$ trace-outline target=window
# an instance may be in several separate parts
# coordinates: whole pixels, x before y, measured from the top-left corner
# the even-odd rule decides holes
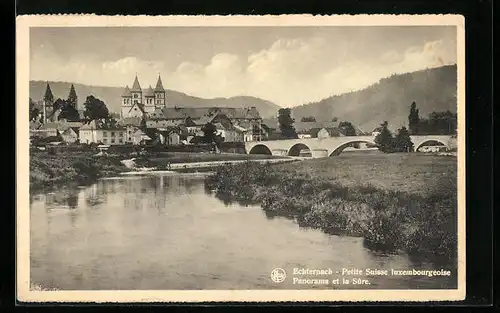
[[[103,133],[104,138],[105,137],[107,136],[107,132],[105,130]]]
[[[119,139],[119,143],[123,143],[123,139]]]
[[[138,98],[138,94],[134,94],[133,96],[134,98]]]
[[[111,136],[114,137],[115,136],[115,132],[111,132]]]
[[[128,141],[131,141],[133,139],[130,137],[128,137]]]
[[[123,137],[123,132],[119,132],[119,136],[122,137]]]
[[[113,137],[111,140],[111,143],[115,143],[115,139]]]
[[[105,137],[103,140],[103,143],[107,144],[105,143],[107,143],[107,139]]]
[[[132,103],[137,104],[138,102],[138,100],[134,100],[134,102]]]

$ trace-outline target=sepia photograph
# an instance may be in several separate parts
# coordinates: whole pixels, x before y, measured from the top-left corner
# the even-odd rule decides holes
[[[42,15],[18,17],[17,23],[17,285],[20,302],[105,302],[304,301],[420,301],[460,300],[465,298],[465,115],[464,18],[456,15],[270,16],[73,16]]]

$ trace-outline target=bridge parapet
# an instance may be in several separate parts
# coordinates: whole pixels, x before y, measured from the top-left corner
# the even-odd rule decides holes
[[[250,154],[257,153],[263,153],[277,155],[298,155],[302,149],[310,149],[312,157],[327,157],[331,155],[338,155],[347,147],[351,146],[356,143],[366,143],[375,144],[373,136],[342,136],[344,137],[314,138],[296,139],[276,140],[270,141],[248,142],[245,143],[246,152]],[[422,145],[430,141],[437,141],[450,148],[451,135],[430,135],[428,136],[410,136],[413,143],[415,151]]]

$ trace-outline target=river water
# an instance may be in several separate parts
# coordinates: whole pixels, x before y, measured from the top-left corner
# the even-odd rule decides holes
[[[451,289],[456,288],[456,266],[434,264],[406,256],[377,254],[364,247],[362,238],[332,236],[317,230],[301,228],[292,221],[284,218],[267,218],[260,206],[226,205],[205,190],[202,176],[191,174],[150,175],[103,179],[88,187],[70,188],[51,193],[32,195],[30,200],[31,229],[30,258],[32,283],[47,288],[55,288],[63,290],[144,289],[166,290],[171,289],[297,289],[302,288],[343,289],[360,288],[383,289]],[[364,270],[369,269],[443,269],[452,271],[450,277],[400,276],[341,276],[343,268]],[[292,274],[294,268],[331,269],[333,274],[318,276],[301,276]],[[283,283],[274,283],[269,275],[275,268],[283,268],[288,275]],[[294,278],[329,279],[329,285],[306,284],[294,283]],[[353,278],[367,279],[369,285],[353,285]],[[342,284],[343,278],[351,280],[349,284]],[[331,284],[338,278],[340,284]]]

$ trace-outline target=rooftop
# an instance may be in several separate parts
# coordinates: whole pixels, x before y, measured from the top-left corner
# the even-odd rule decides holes
[[[262,119],[258,111],[255,107],[245,108],[212,107],[201,107],[197,108],[181,107],[168,107],[161,110],[157,110],[155,113],[157,118],[176,119],[184,119],[188,117],[192,119],[199,119],[205,116],[210,116],[220,112],[228,116],[229,119]]]

